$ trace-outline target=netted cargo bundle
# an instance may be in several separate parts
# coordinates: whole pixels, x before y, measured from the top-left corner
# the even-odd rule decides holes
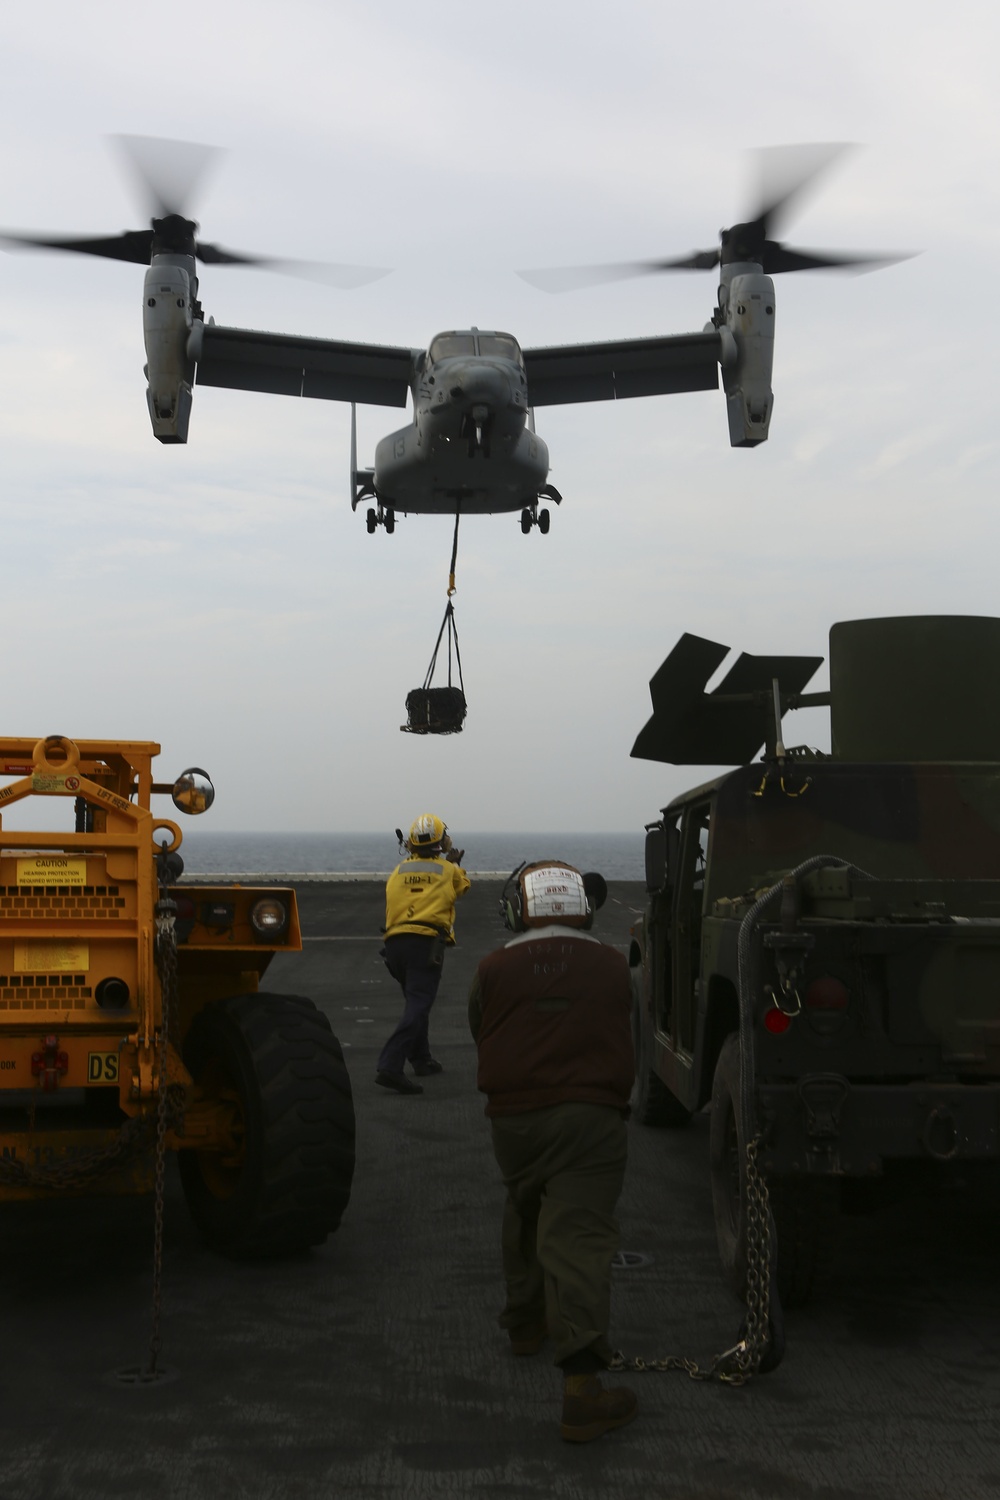
[[[462,689],[454,686],[422,687],[409,692],[406,699],[407,724],[400,728],[405,732],[420,734],[449,734],[461,732],[467,711],[466,699]]]
[[[453,606],[450,597],[423,685],[408,694],[406,700],[407,723],[400,726],[402,732],[439,735],[458,733],[462,731],[467,709]],[[447,686],[431,687],[440,647],[446,634],[448,654]],[[453,656],[457,672],[458,684],[452,682]]]

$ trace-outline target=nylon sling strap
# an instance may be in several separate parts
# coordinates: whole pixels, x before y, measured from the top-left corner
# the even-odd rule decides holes
[[[452,662],[453,652],[458,674],[458,685],[464,694],[464,688],[457,628],[454,617],[454,609],[451,600],[456,591],[455,583],[460,517],[460,511],[457,507],[449,572],[449,582],[447,591],[448,601],[442,623],[423,684],[424,691],[430,688],[442,640],[447,630],[448,660],[447,686],[452,687]]]
[[[447,592],[449,600],[456,591],[455,577],[456,569],[460,515],[460,511],[457,507],[452,551],[449,572],[449,583]]]
[[[430,688],[437,662],[440,646],[447,630],[448,668],[447,686],[452,687],[452,665],[453,651],[458,675],[458,686],[464,692],[464,684],[463,680],[457,628],[455,623],[453,606],[449,597],[442,623],[423,685],[425,691]]]

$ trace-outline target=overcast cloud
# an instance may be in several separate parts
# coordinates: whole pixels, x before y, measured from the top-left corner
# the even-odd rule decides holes
[[[659,257],[710,247],[752,198],[746,147],[794,141],[860,141],[788,228],[792,243],[825,249],[922,250],[920,257],[864,277],[804,275],[778,278],[774,418],[766,447],[731,451],[722,392],[539,410],[562,504],[547,537],[521,535],[516,515],[463,520],[456,606],[470,712],[463,735],[428,740],[400,734],[406,693],[422,681],[445,604],[451,522],[415,517],[371,538],[349,504],[349,408],[205,388],[197,391],[188,447],[161,447],[151,436],[144,402],[140,267],[55,254],[0,254],[0,499],[5,553],[3,733],[159,739],[163,778],[195,761],[217,782],[216,829],[363,830],[394,826],[430,806],[457,828],[638,829],[670,795],[710,774],[630,761],[629,748],[648,714],[648,679],[684,629],[748,650],[824,654],[834,620],[899,613],[999,613],[994,282],[999,238],[997,61],[1000,19],[981,3],[666,5],[660,0],[457,3],[202,3],[198,9],[50,3],[6,10],[0,72],[0,224],[9,228],[108,234],[145,223],[105,135],[150,134],[228,146],[195,206],[206,238],[239,250],[395,267],[391,277],[351,293],[245,270],[205,268],[201,301],[219,323],[418,347],[455,325],[507,329],[527,345],[700,330],[715,302],[711,272],[636,280],[553,298],[519,281],[514,268]],[[362,462],[399,414],[365,407],[358,416]],[[786,737],[824,743],[823,716],[814,711]]]

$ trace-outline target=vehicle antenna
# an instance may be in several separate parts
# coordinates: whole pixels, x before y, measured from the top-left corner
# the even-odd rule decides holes
[[[782,738],[782,712],[780,686],[779,679],[775,677],[772,681],[772,695],[774,718],[775,756],[779,763],[783,763],[785,758],[785,748]]]

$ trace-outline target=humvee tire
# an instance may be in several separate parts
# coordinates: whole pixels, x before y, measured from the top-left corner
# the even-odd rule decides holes
[[[736,1295],[743,1299],[746,1290],[745,1149],[740,1120],[740,1047],[738,1033],[728,1035],[721,1048],[713,1080],[710,1126],[710,1163],[714,1215],[719,1253],[726,1278]],[[792,1307],[807,1302],[832,1257],[839,1211],[839,1183],[832,1177],[777,1177],[768,1179],[770,1203],[777,1236],[777,1285],[783,1303]]]
[[[632,969],[632,1029],[636,1068],[636,1075],[630,1102],[633,1114],[640,1123],[648,1126],[680,1128],[690,1123],[691,1114],[670,1091],[652,1068],[652,1035],[643,1003],[641,984],[637,970]]]
[[[257,992],[212,1002],[196,1015],[184,1043],[184,1060],[196,1084],[238,1099],[244,1126],[242,1153],[228,1159],[218,1152],[183,1150],[178,1154],[182,1183],[192,1217],[209,1246],[233,1258],[259,1258],[289,1253],[322,1242],[338,1226],[349,1199],[355,1159],[355,1119],[350,1081],[340,1046],[326,1018],[308,998]]]

